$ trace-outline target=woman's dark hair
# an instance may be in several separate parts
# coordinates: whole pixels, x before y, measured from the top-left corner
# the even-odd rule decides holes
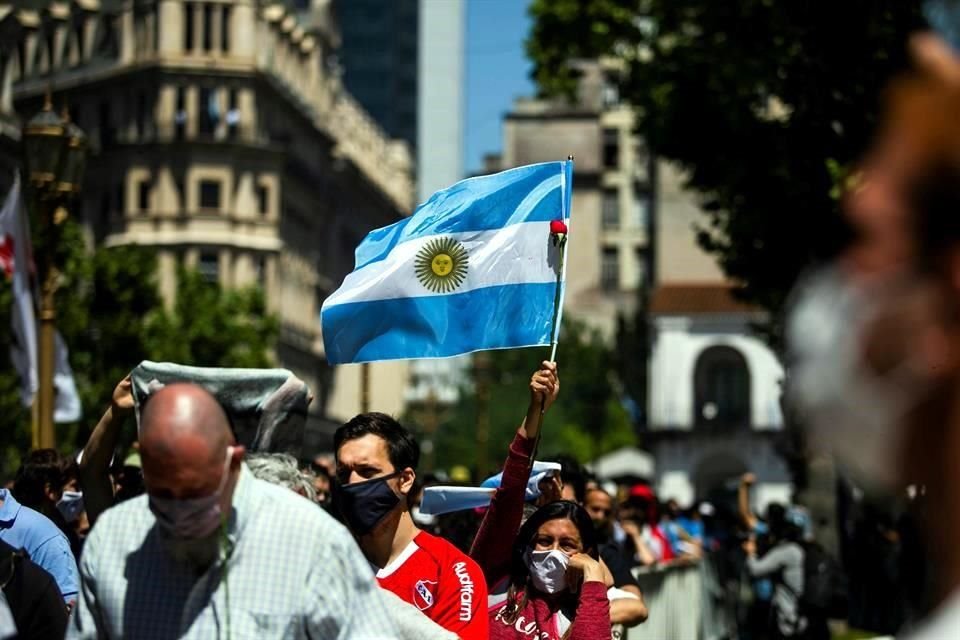
[[[578,530],[584,552],[595,560],[599,560],[599,550],[595,528],[587,512],[579,505],[573,502],[564,500],[550,503],[540,508],[529,517],[521,527],[514,542],[511,557],[510,582],[507,597],[507,603],[503,618],[507,623],[512,623],[527,604],[527,585],[529,574],[524,555],[533,545],[533,540],[542,525],[552,520],[563,519],[571,521]]]

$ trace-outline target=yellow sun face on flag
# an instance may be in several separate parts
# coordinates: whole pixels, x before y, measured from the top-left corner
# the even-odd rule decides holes
[[[466,278],[468,267],[468,253],[462,244],[453,238],[436,238],[427,243],[417,254],[414,265],[418,280],[428,289],[436,293],[448,293],[459,287]]]

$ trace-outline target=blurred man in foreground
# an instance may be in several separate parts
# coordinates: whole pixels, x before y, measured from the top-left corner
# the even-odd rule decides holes
[[[960,319],[960,58],[944,42],[927,34],[911,42],[917,70],[892,84],[882,129],[848,195],[847,212],[858,238],[838,264],[802,289],[787,329],[792,351],[792,399],[814,428],[814,441],[829,446],[862,486],[901,492],[908,483],[925,487],[928,511],[925,535],[935,577],[937,610],[915,629],[914,640],[960,639],[960,507]]]

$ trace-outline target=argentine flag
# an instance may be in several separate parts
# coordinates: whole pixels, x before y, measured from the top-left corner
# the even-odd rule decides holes
[[[526,166],[491,175],[467,179],[434,194],[407,219],[368,234],[356,250],[355,269],[322,305],[321,320],[326,356],[331,365],[386,360],[448,357],[481,350],[546,345],[550,344],[554,325],[554,301],[560,274],[560,249],[552,243],[550,221],[562,220],[569,224],[573,161],[560,161]]]

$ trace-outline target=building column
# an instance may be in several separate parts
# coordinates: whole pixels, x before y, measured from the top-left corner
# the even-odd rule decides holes
[[[198,133],[199,117],[199,88],[195,85],[191,85],[185,88],[185,108],[187,117],[186,128],[186,139],[195,139]]]
[[[238,105],[240,119],[239,124],[239,129],[240,139],[249,142],[257,140],[257,120],[255,95],[253,89],[243,88],[238,91]]]
[[[153,118],[157,133],[157,138],[162,141],[168,141],[173,139],[174,135],[174,130],[176,103],[176,87],[172,85],[164,85],[159,88],[157,95],[157,99],[153,111]]]
[[[134,60],[137,46],[135,28],[132,8],[128,4],[128,8],[124,9],[120,21],[120,40],[121,44],[120,57],[121,61],[129,63]]]
[[[243,57],[253,57],[255,53],[256,37],[255,31],[256,27],[256,20],[253,6],[246,2],[238,2],[233,5],[230,29],[230,56]]]
[[[168,310],[172,309],[175,303],[176,289],[177,256],[175,250],[163,250],[159,252],[158,261],[159,290],[163,301]]]

